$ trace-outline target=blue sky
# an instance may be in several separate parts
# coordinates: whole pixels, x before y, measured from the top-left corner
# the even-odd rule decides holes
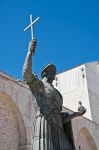
[[[0,70],[1,70],[9,74],[18,79],[22,79],[22,67],[27,52],[28,44],[31,39],[31,34],[29,29],[26,33],[22,30],[29,24],[29,16],[31,12],[35,20],[39,15],[40,20],[34,27],[35,33],[35,37],[37,40],[37,47],[33,62],[33,68],[35,72],[39,75],[43,66],[48,63],[54,63],[57,67],[58,72],[68,69],[80,64],[93,61],[99,60],[99,0],[68,0],[70,1],[64,0],[23,0],[0,0],[0,36]]]

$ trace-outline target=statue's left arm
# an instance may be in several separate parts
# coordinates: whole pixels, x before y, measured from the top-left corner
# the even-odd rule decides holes
[[[79,108],[81,109],[77,112],[75,112],[71,114],[63,112],[62,115],[63,124],[64,124],[72,120],[73,118],[81,116],[85,114],[86,112],[86,110],[83,106]]]

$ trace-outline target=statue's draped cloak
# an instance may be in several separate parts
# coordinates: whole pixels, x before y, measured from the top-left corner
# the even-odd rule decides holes
[[[33,130],[32,146],[32,150],[74,150],[68,140],[63,128],[62,119],[61,113],[63,100],[61,94],[51,85],[49,83],[40,81],[40,83],[38,82],[39,85],[38,86],[36,82],[36,86],[34,86],[34,83],[29,84],[30,89],[31,89],[33,97],[33,104],[36,112],[36,116],[34,121]]]

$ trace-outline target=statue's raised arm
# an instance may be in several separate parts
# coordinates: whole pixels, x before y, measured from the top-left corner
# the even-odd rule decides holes
[[[25,59],[24,66],[23,64],[23,69],[22,73],[23,77],[29,86],[32,85],[33,88],[39,88],[40,86],[40,81],[37,77],[35,73],[33,72],[32,67],[32,59],[34,58],[32,58],[35,52],[36,47],[37,43],[36,39],[32,39],[34,40],[30,41],[28,49],[27,55]]]

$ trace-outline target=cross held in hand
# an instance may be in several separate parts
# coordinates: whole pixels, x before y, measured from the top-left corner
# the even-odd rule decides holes
[[[33,39],[34,38],[34,34],[33,25],[41,18],[39,17],[33,21],[32,19],[32,15],[30,13],[30,25],[29,25],[23,30],[26,31],[30,28],[31,28],[31,38]]]

